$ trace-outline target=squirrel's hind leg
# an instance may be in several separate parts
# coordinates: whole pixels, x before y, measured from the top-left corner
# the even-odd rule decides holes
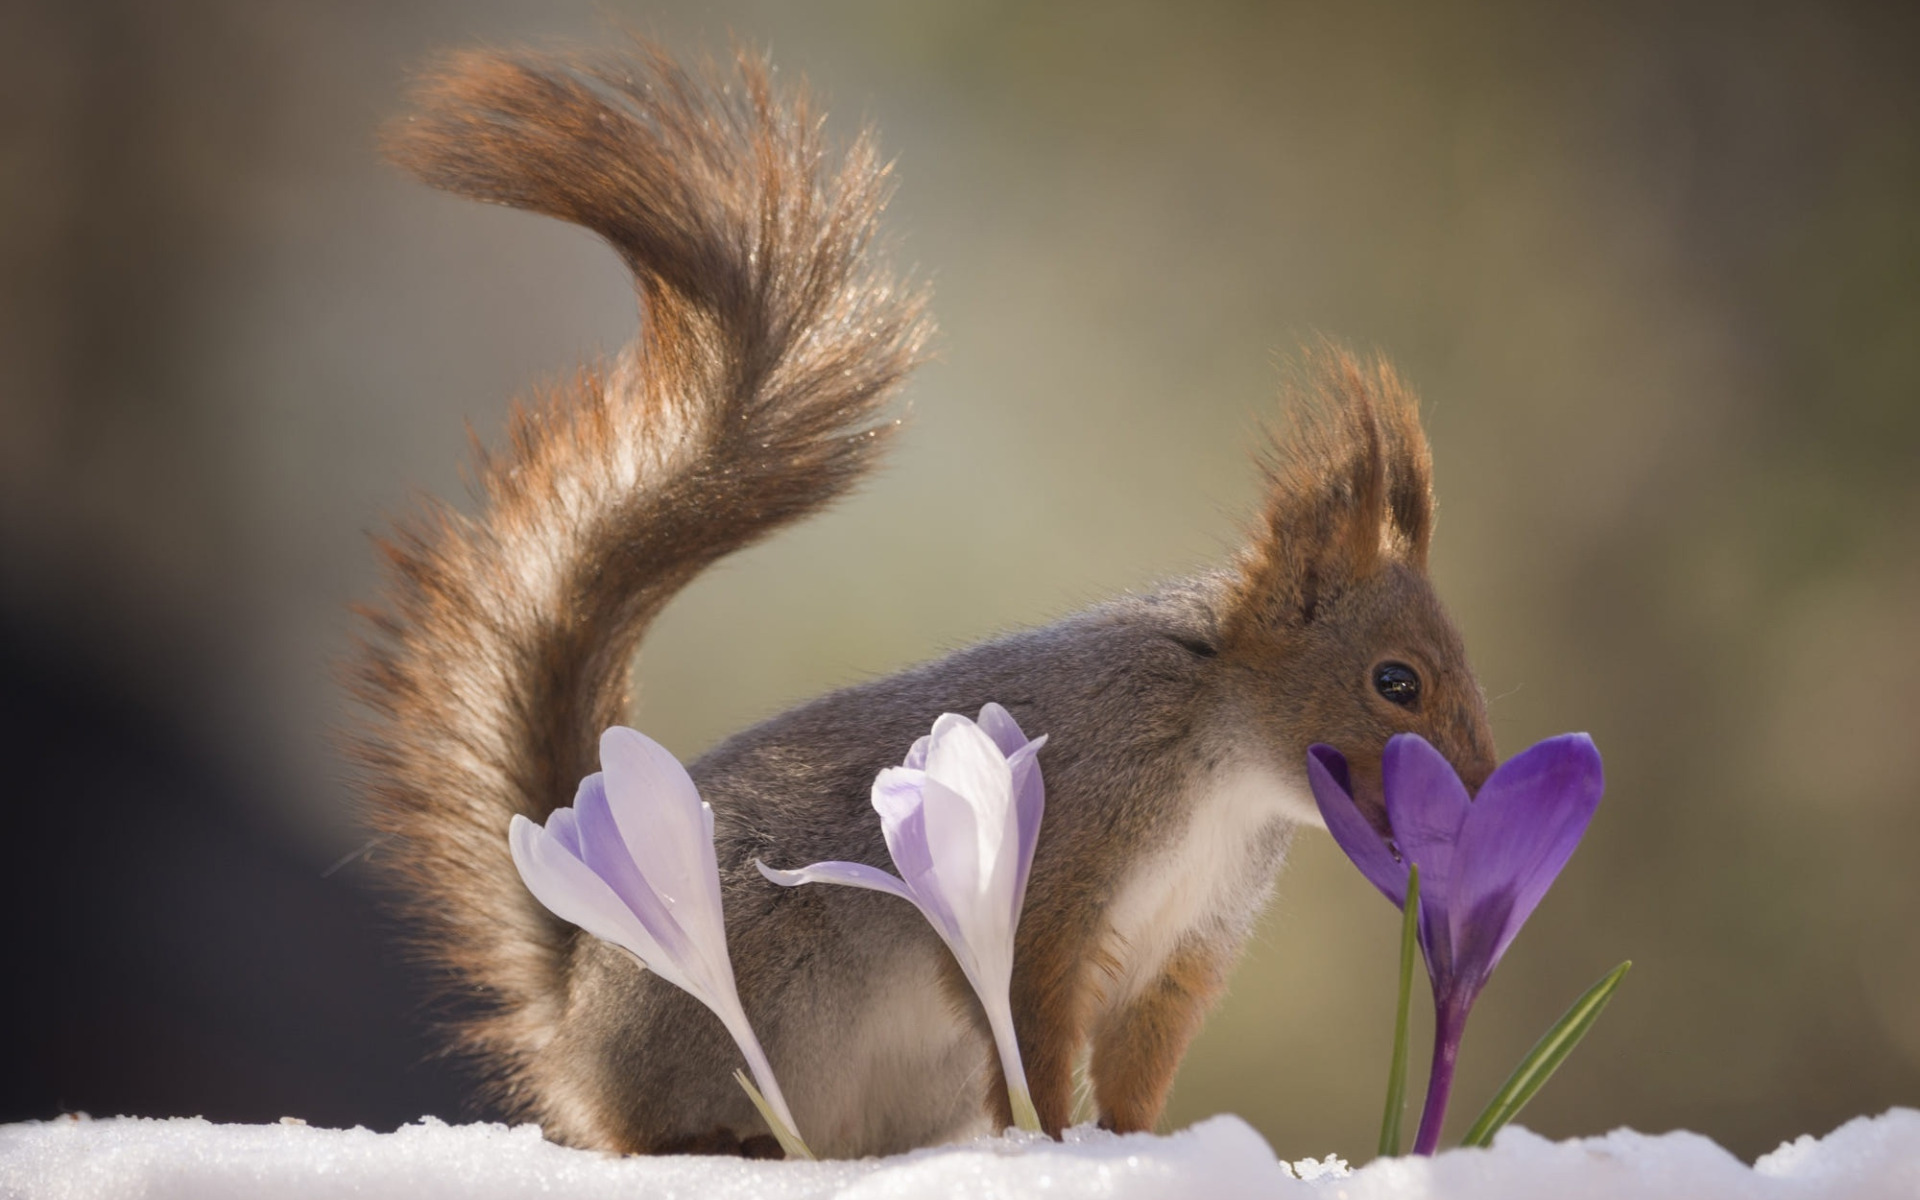
[[[1098,990],[1097,972],[1115,973],[1119,966],[1097,949],[1098,939],[1091,936],[1074,937],[1070,931],[1077,925],[1091,929],[1095,923],[1090,913],[1080,922],[1053,918],[1059,915],[1031,916],[1023,924],[1012,987],[1012,1009],[1030,1094],[1043,1131],[1056,1140],[1072,1120],[1075,1093],[1074,1066],[1087,1038]],[[1050,936],[1037,936],[1040,928],[1048,929]],[[1004,1104],[1005,1086],[998,1090]]]
[[[1094,1033],[1090,1074],[1101,1126],[1119,1133],[1152,1131],[1162,1114],[1179,1063],[1223,987],[1231,953],[1204,941],[1190,940],[1177,946],[1160,972],[1139,994],[1123,1002],[1100,1022]]]

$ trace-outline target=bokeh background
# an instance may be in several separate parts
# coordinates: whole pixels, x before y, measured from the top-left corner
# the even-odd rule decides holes
[[[684,52],[742,38],[824,91],[843,130],[870,118],[900,165],[890,227],[935,290],[944,354],[909,389],[911,431],[886,475],[833,514],[713,571],[671,608],[643,650],[638,722],[684,756],[793,701],[1218,560],[1257,497],[1249,461],[1286,352],[1319,331],[1389,353],[1426,396],[1443,508],[1434,569],[1472,650],[1506,751],[1567,728],[1592,730],[1608,760],[1610,792],[1592,834],[1486,994],[1466,1041],[1456,1129],[1569,998],[1622,957],[1637,964],[1611,1012],[1523,1121],[1552,1135],[1689,1126],[1748,1156],[1920,1094],[1920,74],[1915,6],[1121,3],[297,3],[14,0],[0,23],[0,769],[6,809],[5,1025],[0,1120],[73,1110],[375,1125],[469,1114],[462,1082],[422,1031],[421,985],[375,905],[330,730],[345,712],[334,672],[377,577],[366,536],[424,492],[458,496],[467,425],[491,436],[512,395],[626,339],[635,313],[615,259],[578,230],[434,195],[382,167],[372,145],[413,64],[446,46],[606,35],[609,20],[650,29]],[[1370,1152],[1387,1055],[1396,918],[1322,836],[1303,843],[1227,999],[1181,1072],[1170,1123],[1236,1110],[1288,1156]]]

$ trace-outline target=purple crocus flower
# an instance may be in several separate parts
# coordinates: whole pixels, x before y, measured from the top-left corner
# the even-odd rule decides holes
[[[1601,758],[1587,734],[1568,734],[1542,741],[1500,765],[1472,798],[1448,761],[1418,734],[1399,734],[1388,741],[1382,757],[1382,782],[1390,835],[1379,833],[1354,803],[1346,759],[1329,745],[1313,745],[1308,754],[1308,775],[1315,799],[1335,840],[1371,883],[1399,907],[1405,907],[1409,862],[1421,869],[1418,936],[1432,984],[1436,1015],[1434,1055],[1426,1104],[1413,1152],[1430,1155],[1437,1146],[1465,1022],[1473,1004],[1509,945],[1567,862],[1592,819],[1604,787]]]
[[[870,795],[899,877],[864,863],[829,861],[785,872],[757,864],[769,880],[787,887],[810,882],[834,883],[890,893],[914,903],[946,943],[984,1007],[997,1046],[1016,1122],[1024,1129],[1039,1130],[1014,1032],[1009,995],[1015,938],[1044,806],[1044,785],[1036,757],[1046,738],[1028,739],[1005,708],[989,702],[975,721],[951,712],[938,718],[930,734],[917,739],[901,766],[881,770]]]
[[[631,954],[644,968],[694,996],[718,1016],[741,1050],[760,1090],[747,1089],[790,1157],[813,1157],[802,1142],[768,1061],[739,999],[727,948],[713,835],[714,817],[682,765],[668,750],[633,729],[615,726],[601,735],[601,771],[582,780],[573,806],[556,808],[543,826],[516,814],[508,831],[512,857],[527,888],[551,912]]]

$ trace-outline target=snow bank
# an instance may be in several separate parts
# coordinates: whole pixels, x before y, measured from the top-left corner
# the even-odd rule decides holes
[[[1063,1145],[1015,1135],[873,1161],[774,1163],[694,1158],[622,1158],[552,1146],[531,1126],[449,1125],[430,1119],[390,1134],[313,1128],[291,1120],[272,1126],[224,1126],[197,1119],[73,1118],[0,1127],[0,1196],[25,1200],[302,1200],[338,1197],[487,1200],[557,1196],[572,1200],[796,1200],[833,1197],[885,1200],[1016,1197],[1209,1200],[1321,1198],[1325,1200],[1514,1200],[1654,1197],[1695,1199],[1844,1197],[1871,1200],[1920,1197],[1920,1111],[1897,1108],[1878,1118],[1859,1118],[1822,1139],[1804,1137],[1747,1166],[1710,1141],[1688,1132],[1653,1136],[1623,1130],[1601,1137],[1553,1143],[1519,1128],[1504,1131],[1491,1151],[1451,1151],[1431,1160],[1395,1159],[1350,1172],[1337,1160],[1285,1163],[1238,1117],[1218,1116],[1170,1137],[1109,1135],[1093,1129],[1072,1130]]]

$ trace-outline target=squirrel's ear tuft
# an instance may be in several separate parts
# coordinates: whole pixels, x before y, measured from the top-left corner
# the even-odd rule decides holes
[[[1424,572],[1433,521],[1430,450],[1419,422],[1417,400],[1384,359],[1365,363],[1329,341],[1306,349],[1290,374],[1285,393],[1291,428],[1275,437],[1263,460],[1269,490],[1265,509],[1242,558],[1235,617],[1262,625],[1303,625],[1353,583],[1394,561]]]

